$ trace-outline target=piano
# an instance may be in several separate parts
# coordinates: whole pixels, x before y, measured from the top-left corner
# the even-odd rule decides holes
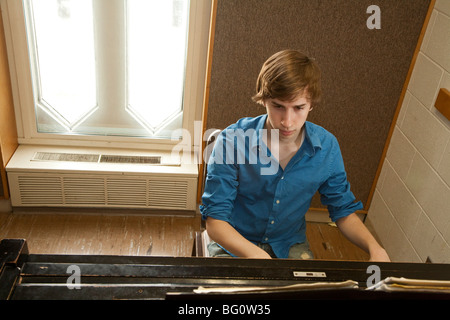
[[[235,301],[240,304],[244,301],[285,300],[350,300],[393,300],[407,299],[450,300],[450,291],[446,290],[429,291],[425,290],[368,290],[369,285],[377,276],[380,280],[390,277],[427,280],[428,281],[450,281],[450,264],[404,263],[381,263],[354,261],[298,260],[280,259],[265,260],[232,258],[131,256],[32,254],[28,252],[26,239],[3,239],[0,243],[0,300],[138,300],[193,301]]]

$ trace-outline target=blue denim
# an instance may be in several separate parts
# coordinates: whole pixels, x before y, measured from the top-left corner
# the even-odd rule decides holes
[[[309,259],[314,259],[314,255],[310,249],[309,244],[307,241],[303,243],[294,244],[289,250],[288,259],[300,259],[304,260]],[[208,245],[208,249],[210,257],[235,257],[224,249],[214,241],[211,241]],[[273,258],[277,258],[271,247],[269,243],[258,243],[257,245],[269,254]]]

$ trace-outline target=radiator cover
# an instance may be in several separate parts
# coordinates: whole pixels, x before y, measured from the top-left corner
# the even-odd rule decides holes
[[[117,150],[109,150],[49,147],[35,146],[20,146],[7,165],[7,173],[11,196],[12,207],[97,207],[126,208],[143,208],[189,210],[196,210],[197,174],[197,166],[181,164],[177,161],[155,162],[155,164],[142,162],[142,158],[155,157],[155,154],[143,154],[124,150],[117,154]],[[108,155],[112,158],[126,159],[126,163],[105,163],[98,161],[86,161],[86,159],[95,159],[95,154]],[[40,152],[70,155],[70,157],[46,157],[44,161],[37,160],[35,155]],[[83,161],[74,161],[78,153]],[[162,158],[170,159],[170,154],[164,154]],[[133,157],[138,157],[138,161],[133,161]],[[91,157],[85,155],[94,155]]]

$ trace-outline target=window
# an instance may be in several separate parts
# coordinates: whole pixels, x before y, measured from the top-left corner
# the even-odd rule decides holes
[[[10,45],[13,57],[13,74],[17,75],[18,127],[22,143],[71,140],[75,145],[93,141],[122,143],[129,147],[131,143],[155,143],[160,146],[182,138],[182,129],[193,130],[195,120],[200,120],[206,64],[210,0],[24,0],[22,4],[15,0],[2,0],[2,9],[6,7]]]
[[[98,108],[96,90],[96,74],[92,1],[49,0],[31,1],[27,2],[27,19],[29,46],[32,50],[30,58],[34,75],[33,87],[35,88],[35,108],[38,132],[56,132],[65,133],[77,131],[77,127],[89,118]]]

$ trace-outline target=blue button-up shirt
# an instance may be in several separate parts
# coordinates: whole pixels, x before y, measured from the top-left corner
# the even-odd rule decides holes
[[[269,243],[278,258],[287,258],[289,249],[293,244],[306,242],[306,228],[305,215],[309,208],[313,195],[319,190],[322,204],[327,206],[331,220],[335,221],[363,208],[362,202],[356,202],[348,181],[340,149],[336,138],[323,128],[310,122],[305,123],[304,140],[300,148],[283,170],[271,152],[271,146],[266,146],[263,141],[265,123],[268,115],[262,115],[255,118],[243,118],[223,131],[218,137],[208,163],[205,188],[200,209],[203,219],[210,217],[228,222],[245,238],[254,243]]]

